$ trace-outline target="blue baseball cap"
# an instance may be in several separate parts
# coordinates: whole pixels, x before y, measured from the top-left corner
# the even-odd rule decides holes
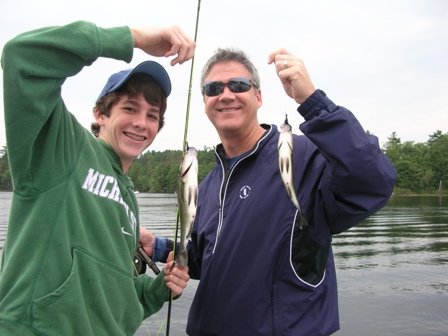
[[[168,74],[164,68],[158,63],[153,61],[145,61],[136,66],[134,69],[130,69],[121,71],[110,76],[105,86],[98,97],[97,102],[104,96],[116,90],[122,86],[129,78],[132,74],[137,73],[145,73],[149,75],[155,79],[159,83],[168,98],[171,92],[171,82]]]

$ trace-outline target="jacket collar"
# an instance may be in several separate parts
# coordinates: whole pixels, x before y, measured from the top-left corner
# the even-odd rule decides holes
[[[247,151],[245,155],[240,158],[241,159],[245,157],[253,155],[259,152],[264,146],[264,145],[268,143],[270,139],[274,136],[275,132],[273,132],[275,125],[273,125],[261,124],[261,128],[262,126],[266,131],[256,143],[251,150]],[[228,168],[227,163],[228,159],[226,157],[224,148],[221,142],[220,144],[218,144],[215,150],[216,159],[219,164],[221,162],[226,163],[226,168]]]

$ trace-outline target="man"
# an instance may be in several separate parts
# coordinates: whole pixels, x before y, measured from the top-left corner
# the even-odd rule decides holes
[[[170,65],[181,64],[193,56],[196,44],[179,27],[153,28],[136,28],[120,27],[104,29],[91,23],[78,21],[62,27],[49,27],[22,34],[8,42],[3,49],[2,66],[4,73],[4,105],[9,159],[14,188],[7,235],[2,257],[2,271],[0,281],[0,335],[133,335],[144,319],[159,310],[171,295],[180,296],[189,278],[187,269],[174,268],[170,273],[171,255],[164,270],[155,279],[145,275],[134,277],[133,258],[139,239],[139,213],[132,183],[126,174],[133,160],[151,144],[163,124],[167,98],[171,90],[171,81],[163,67],[152,61],[143,62],[132,70],[125,70],[111,76],[99,96],[94,109],[95,123],[92,127],[95,137],[82,127],[67,109],[61,96],[61,87],[67,77],[75,75],[101,57],[131,62],[134,48],[138,48],[153,56],[175,56]]]
[[[208,61],[203,70],[201,82],[206,114],[216,129],[222,143],[216,147],[217,164],[200,184],[197,211],[193,230],[188,248],[190,277],[201,280],[190,310],[187,328],[188,335],[329,335],[339,329],[337,287],[334,261],[331,246],[332,235],[342,232],[357,224],[385,205],[393,189],[396,171],[379,147],[376,137],[366,134],[356,118],[348,110],[333,103],[323,91],[314,88],[302,60],[282,48],[269,56],[268,63],[273,64],[287,95],[299,104],[298,111],[306,121],[299,126],[304,136],[294,135],[293,160],[294,188],[298,196],[302,214],[291,200],[281,178],[278,163],[278,149],[279,133],[274,125],[265,125],[258,122],[257,111],[262,105],[261,87],[257,70],[243,52],[237,50],[219,49]],[[149,252],[158,260],[162,251],[171,245],[157,237],[154,247],[151,234],[144,232],[141,241]],[[279,120],[284,119],[283,110],[278,116]]]

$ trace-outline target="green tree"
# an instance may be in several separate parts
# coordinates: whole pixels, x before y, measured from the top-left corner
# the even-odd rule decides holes
[[[202,181],[205,177],[211,170],[216,164],[216,160],[215,155],[214,148],[206,147],[204,145],[204,149],[198,151],[198,163],[199,167],[198,178],[199,181]]]
[[[400,158],[402,148],[401,139],[397,136],[396,132],[394,132],[387,138],[388,140],[383,146],[383,150],[388,157],[394,165],[395,165]]]
[[[0,151],[0,190],[8,191],[12,191],[13,189],[13,185],[11,176],[10,171],[7,146],[5,145]]]
[[[443,134],[442,131],[438,130],[429,137],[428,143],[428,148],[427,163],[433,174],[432,178],[430,180],[430,186],[432,190],[437,190],[441,181],[444,186],[448,186],[448,133]]]

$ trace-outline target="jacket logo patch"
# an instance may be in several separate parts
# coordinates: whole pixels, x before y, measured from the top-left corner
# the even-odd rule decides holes
[[[251,193],[251,188],[248,186],[244,186],[240,189],[240,193],[239,196],[241,199],[245,199],[245,198],[249,197],[250,191]]]

